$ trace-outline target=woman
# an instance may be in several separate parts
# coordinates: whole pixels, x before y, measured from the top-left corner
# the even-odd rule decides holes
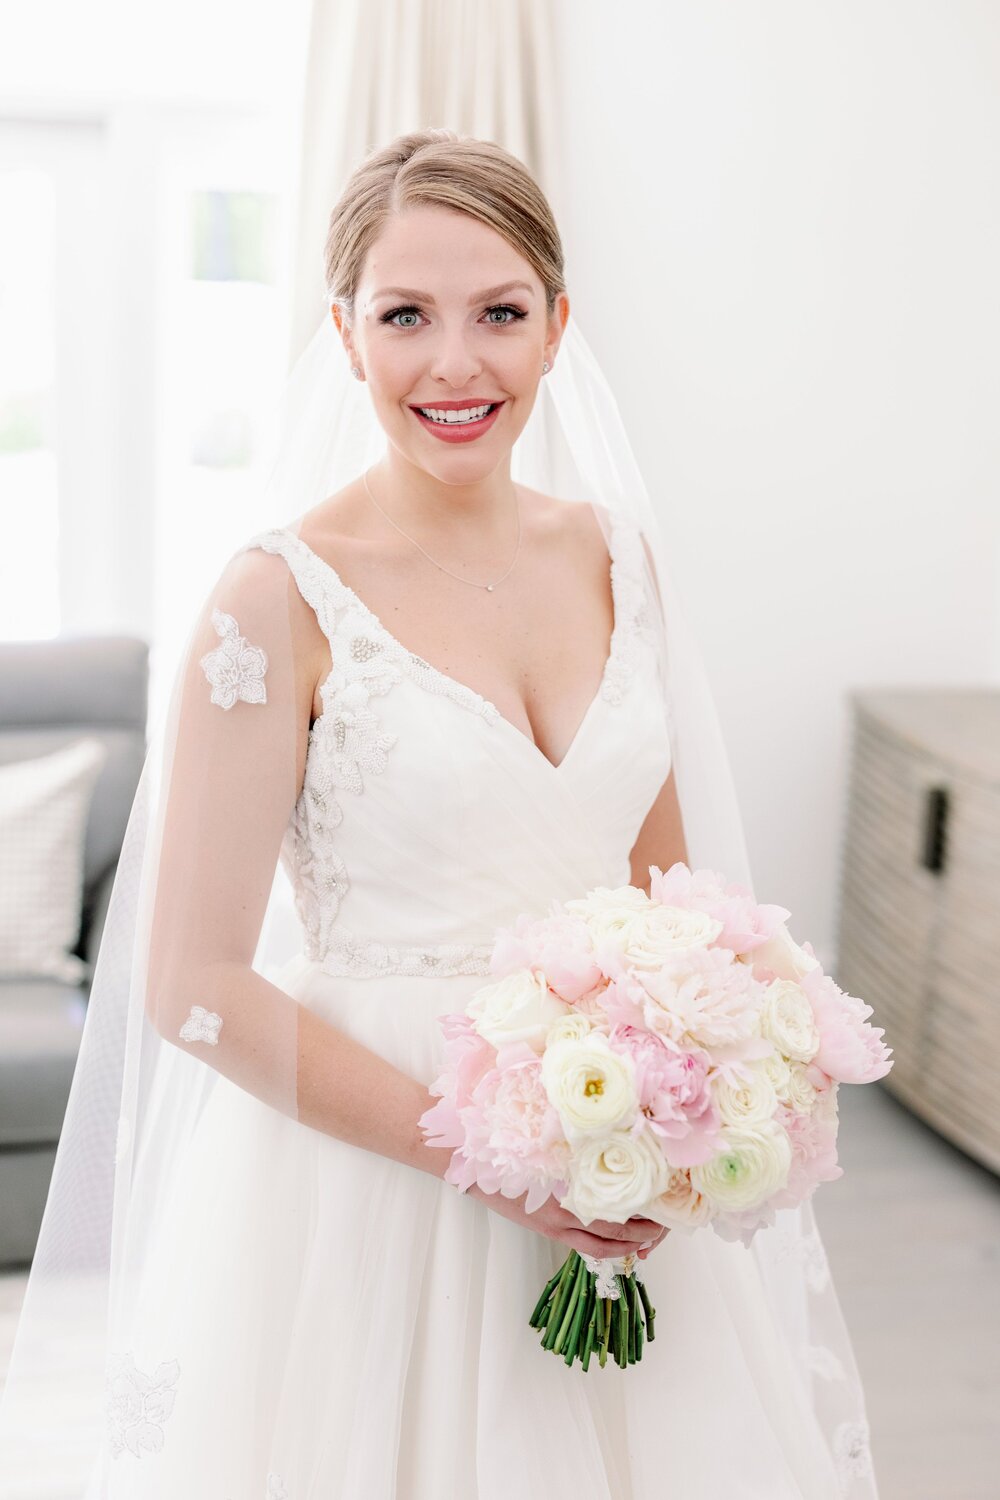
[[[70,1309],[81,1352],[60,1377],[89,1481],[85,1496],[206,1500],[496,1500],[716,1500],[723,1496],[794,1500],[875,1494],[857,1375],[809,1210],[787,1214],[749,1250],[708,1233],[675,1234],[654,1218],[582,1223],[551,1199],[541,1208],[445,1183],[448,1152],[428,1145],[419,1126],[441,1058],[440,1014],[457,1011],[485,980],[495,928],[597,885],[649,884],[649,865],[713,860],[736,879],[742,844],[726,766],[629,453],[580,343],[547,429],[538,423],[542,385],[573,346],[559,237],[545,198],[522,164],[496,145],[432,130],[402,137],[361,164],[332,213],[325,258],[330,313],[290,387],[297,408],[272,485],[283,500],[315,499],[297,518],[251,537],[224,567],[193,630],[153,769],[148,762],[126,846],[14,1363],[5,1442],[24,1442],[31,1379],[43,1369],[45,1336]],[[541,1349],[527,1314],[569,1247],[602,1257],[637,1250],[657,1316],[657,1338],[630,1372],[572,1369]],[[301,951],[267,977],[262,963],[279,857],[301,918]],[[107,1197],[86,1221],[71,1187],[87,1180],[83,1159],[101,1161]],[[331,397],[331,344],[367,406]]]

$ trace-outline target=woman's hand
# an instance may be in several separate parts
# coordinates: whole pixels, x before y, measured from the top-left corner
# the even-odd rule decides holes
[[[508,1198],[500,1193],[487,1193],[474,1184],[466,1191],[493,1211],[548,1238],[560,1241],[582,1254],[603,1258],[617,1257],[633,1253],[644,1260],[670,1231],[652,1219],[636,1216],[622,1224],[595,1218],[586,1226],[570,1211],[561,1207],[552,1195],[532,1214],[525,1211],[526,1193],[517,1198]]]

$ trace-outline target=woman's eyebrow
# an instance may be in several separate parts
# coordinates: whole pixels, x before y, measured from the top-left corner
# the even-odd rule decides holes
[[[470,305],[493,298],[515,289],[522,289],[533,295],[535,290],[526,282],[514,280],[482,291],[470,297]],[[379,290],[372,294],[372,300],[389,295],[406,297],[433,304],[434,299],[429,293],[410,288],[391,286]]]

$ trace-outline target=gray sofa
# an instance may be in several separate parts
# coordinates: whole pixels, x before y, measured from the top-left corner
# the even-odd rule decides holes
[[[145,758],[148,703],[148,643],[130,636],[69,636],[51,639],[0,643],[0,762],[8,763],[52,752],[87,732],[105,742],[110,753],[96,784],[86,833],[83,901],[76,953],[85,960],[92,975],[126,826]],[[0,1267],[30,1264],[37,1239],[85,1018],[90,980],[74,985],[46,978],[0,975]]]

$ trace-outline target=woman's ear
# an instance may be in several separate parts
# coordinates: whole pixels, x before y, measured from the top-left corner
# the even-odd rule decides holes
[[[559,292],[556,296],[555,303],[549,321],[549,331],[544,350],[544,355],[551,369],[554,365],[556,353],[569,316],[570,306],[568,295],[564,292]]]
[[[361,366],[353,342],[350,327],[345,321],[343,308],[337,303],[332,303],[330,309],[332,317],[351,364]]]

